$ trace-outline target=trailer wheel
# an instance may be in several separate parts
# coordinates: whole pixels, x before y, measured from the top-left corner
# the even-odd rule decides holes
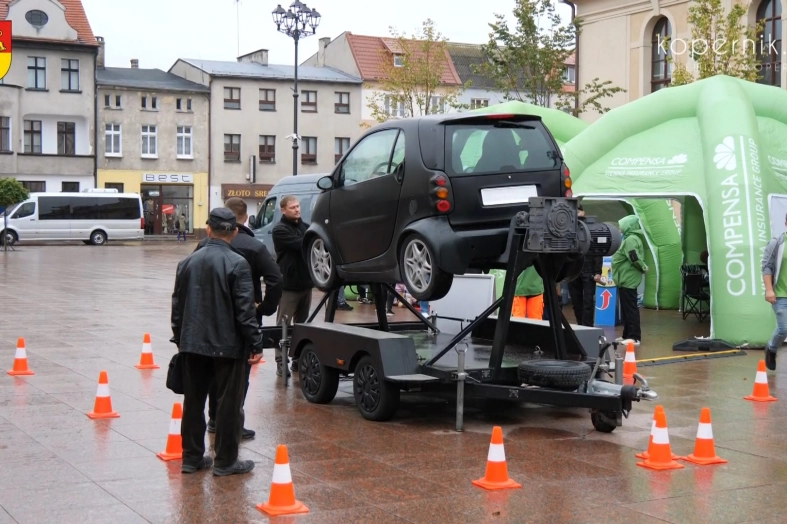
[[[299,377],[302,394],[309,402],[317,404],[325,404],[331,402],[334,398],[338,390],[339,380],[339,369],[326,367],[320,360],[314,349],[313,344],[309,343],[305,345],[299,358]]]
[[[399,387],[386,381],[380,369],[376,367],[371,357],[367,355],[360,359],[355,369],[353,381],[353,391],[356,404],[363,417],[368,420],[377,421],[389,420],[395,413],[398,408],[400,397]]]
[[[606,433],[610,433],[617,428],[615,413],[596,411],[591,411],[591,421],[595,429],[600,432]]]
[[[524,383],[531,385],[559,389],[574,390],[591,378],[592,370],[588,365],[582,362],[563,360],[532,360],[519,363],[518,368],[518,378]]]

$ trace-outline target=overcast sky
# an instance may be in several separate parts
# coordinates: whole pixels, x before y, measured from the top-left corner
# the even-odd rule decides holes
[[[140,59],[140,67],[168,70],[177,58],[196,58],[234,61],[238,55],[237,12],[240,19],[240,55],[262,48],[268,49],[270,63],[289,64],[294,63],[294,47],[292,39],[276,31],[271,15],[278,2],[266,0],[188,0],[82,0],[94,34],[105,38],[106,65],[112,67],[128,67],[132,58]],[[370,0],[314,0],[306,3],[320,12],[322,20],[316,34],[301,41],[299,63],[316,51],[319,37],[333,38],[345,31],[372,36],[388,36],[390,25],[411,35],[426,18],[432,18],[440,32],[452,42],[483,43],[487,41],[489,30],[488,23],[493,21],[496,12],[510,16],[515,0],[399,0],[393,3]],[[561,3],[559,9],[567,21],[570,16],[570,9]],[[283,4],[284,9],[289,8],[290,0]]]

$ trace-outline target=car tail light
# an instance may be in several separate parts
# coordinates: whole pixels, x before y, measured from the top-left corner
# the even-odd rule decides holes
[[[435,206],[438,211],[442,213],[446,213],[450,211],[452,207],[452,204],[450,200],[451,193],[448,178],[444,175],[437,175],[431,178],[431,188],[430,193],[435,202]]]
[[[437,202],[436,206],[438,210],[439,211],[444,213],[449,211],[451,207],[451,205],[449,201],[445,200],[441,200]]]
[[[572,181],[570,177],[570,171],[565,162],[562,166],[562,182],[564,194],[564,197],[571,198],[574,192],[571,189],[572,185]]]
[[[141,217],[140,220],[140,229],[145,229],[145,221],[144,217]]]

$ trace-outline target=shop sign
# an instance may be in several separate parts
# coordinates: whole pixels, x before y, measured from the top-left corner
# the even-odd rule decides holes
[[[224,199],[235,197],[257,199],[264,199],[273,186],[268,184],[222,184],[221,187],[223,200]]]
[[[193,174],[171,173],[142,173],[142,183],[152,183],[175,184],[193,184]]]

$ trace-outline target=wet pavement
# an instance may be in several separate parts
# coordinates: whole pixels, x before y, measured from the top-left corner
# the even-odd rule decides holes
[[[0,365],[12,368],[17,337],[25,337],[32,376],[0,378],[0,522],[264,522],[269,519],[254,507],[268,500],[277,444],[287,444],[296,496],[310,508],[309,514],[271,519],[277,522],[560,522],[653,522],[774,523],[787,521],[787,449],[779,440],[787,424],[787,361],[768,374],[770,392],[779,402],[755,403],[742,400],[752,392],[760,350],[750,350],[748,355],[640,368],[665,407],[672,451],[681,456],[693,452],[701,407],[711,407],[717,455],[730,461],[725,465],[697,466],[684,461],[685,469],[657,472],[638,467],[634,454],[647,449],[655,403],[636,403],[630,417],[610,435],[594,431],[586,410],[529,405],[489,409],[487,404],[469,403],[465,412],[465,433],[455,433],[452,402],[431,397],[404,394],[397,416],[387,424],[364,421],[353,404],[350,382],[342,382],[336,400],[328,405],[311,405],[303,399],[296,378],[286,390],[276,381],[272,350],[265,350],[266,363],[254,367],[246,406],[247,426],[257,431],[256,440],[242,443],[241,458],[255,460],[256,468],[250,475],[217,478],[208,473],[181,475],[179,461],[163,462],[155,456],[165,448],[173,403],[182,400],[165,388],[166,367],[175,349],[169,340],[169,307],[176,263],[195,246],[163,244],[120,246],[19,246],[16,252],[0,255]],[[640,358],[672,355],[671,344],[694,335],[707,334],[708,325],[669,311],[643,311],[643,343]],[[486,492],[470,483],[484,475],[491,431],[494,425],[503,426],[509,474],[522,489]],[[116,419],[92,420],[85,415],[93,408],[99,371],[107,370]],[[150,333],[158,370],[136,370],[145,332]],[[373,307],[354,303],[355,312],[338,312],[337,319],[373,319]],[[393,319],[409,316],[402,308]]]

